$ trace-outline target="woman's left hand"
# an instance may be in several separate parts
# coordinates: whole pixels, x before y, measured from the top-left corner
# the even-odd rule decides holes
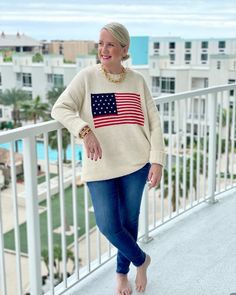
[[[162,165],[156,163],[152,163],[150,168],[148,176],[149,185],[149,189],[154,188],[152,187],[157,187],[159,185],[162,175]]]

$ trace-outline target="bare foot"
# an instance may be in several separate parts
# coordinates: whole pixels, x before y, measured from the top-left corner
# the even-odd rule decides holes
[[[132,294],[132,289],[130,283],[129,283],[127,275],[119,273],[117,273],[117,286],[116,295],[128,295]]]
[[[137,267],[137,272],[135,281],[136,285],[136,290],[139,292],[144,292],[146,288],[147,282],[147,269],[151,261],[151,259],[149,255],[146,255],[146,257],[145,261],[141,266]]]

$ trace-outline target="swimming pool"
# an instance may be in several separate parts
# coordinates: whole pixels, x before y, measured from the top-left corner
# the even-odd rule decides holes
[[[45,158],[44,147],[44,143],[40,141],[37,141],[37,152],[38,160],[44,160]],[[58,154],[57,150],[53,150],[49,145],[48,147],[49,161],[57,161],[57,154]],[[76,161],[78,161],[82,159],[82,148],[80,145],[76,145],[75,147]],[[67,160],[71,160],[71,145],[69,145],[66,152]],[[18,141],[18,152],[21,153],[22,153],[23,147],[22,139]],[[0,147],[3,148],[10,149],[10,143],[3,143],[5,144],[0,144]]]

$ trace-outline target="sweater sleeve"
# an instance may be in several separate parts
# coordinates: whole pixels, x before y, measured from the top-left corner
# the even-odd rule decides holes
[[[85,92],[84,79],[81,72],[75,76],[71,82],[64,91],[59,97],[53,107],[51,113],[52,118],[53,118],[61,123],[77,138],[79,133],[88,123],[84,121],[80,118],[80,114],[81,106],[85,98]]]
[[[150,155],[150,160],[149,158],[150,163],[154,163],[161,164],[163,167],[165,164],[165,152],[163,135],[159,113],[152,97],[147,85],[145,81],[144,80],[144,85],[145,95],[147,110],[148,118],[150,133],[151,148]]]

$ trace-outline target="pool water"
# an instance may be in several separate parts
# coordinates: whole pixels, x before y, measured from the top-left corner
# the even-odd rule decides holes
[[[44,160],[45,158],[44,147],[44,143],[40,141],[37,141],[37,152],[38,160]],[[49,145],[48,148],[49,161],[57,161],[57,154],[58,154],[57,150],[53,150]],[[79,145],[75,145],[76,162],[82,159],[82,147]],[[71,160],[71,146],[70,144],[67,148],[66,152],[67,160]],[[23,152],[23,145],[22,140],[18,140],[20,141],[17,141],[18,145],[18,152],[21,153]],[[3,143],[5,144],[0,144],[0,147],[3,148],[10,149],[10,143]]]

